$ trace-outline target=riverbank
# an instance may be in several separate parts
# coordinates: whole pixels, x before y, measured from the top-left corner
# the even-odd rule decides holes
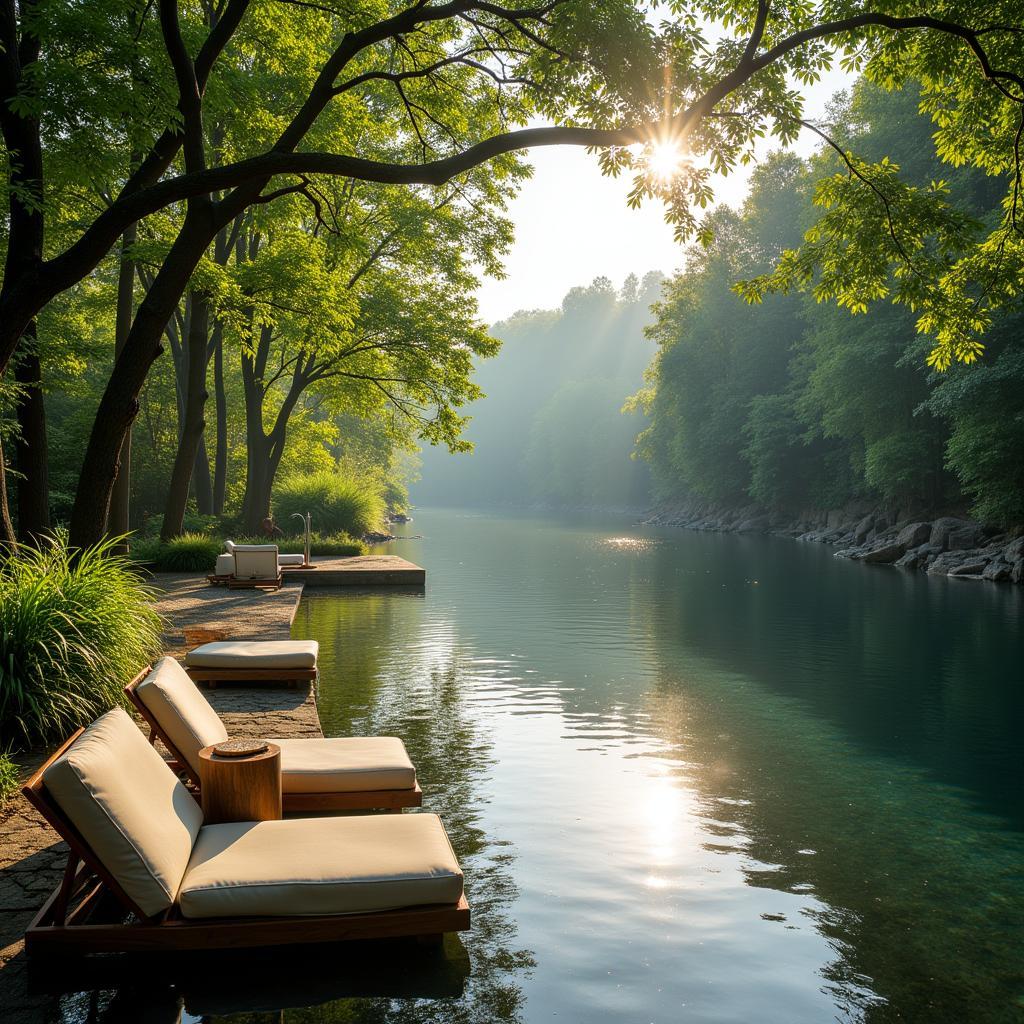
[[[802,542],[821,543],[836,547],[835,557],[967,580],[1024,584],[1024,535],[1016,536],[955,515],[930,518],[899,517],[898,513],[862,506],[807,512],[795,517],[753,506],[734,509],[696,501],[657,507],[644,518],[646,524],[713,532],[754,533],[789,537]]]

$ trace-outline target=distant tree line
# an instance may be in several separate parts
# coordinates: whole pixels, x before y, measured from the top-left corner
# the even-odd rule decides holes
[[[557,310],[521,311],[491,329],[503,344],[499,355],[480,364],[476,379],[488,397],[468,408],[471,418],[465,436],[475,445],[474,457],[448,456],[440,451],[424,451],[423,479],[413,492],[417,501],[433,503],[535,505],[566,507],[638,507],[649,501],[649,474],[644,464],[630,458],[634,439],[643,424],[641,414],[619,415],[624,401],[637,387],[654,348],[643,333],[663,277],[653,271],[641,279],[631,274],[618,291],[607,277],[598,277],[589,286],[570,289]]]
[[[913,303],[895,303],[902,276],[879,254],[892,293],[856,317],[825,299],[834,297],[837,264],[828,280],[810,274],[801,292],[763,295],[763,304],[747,305],[733,286],[789,265],[810,245],[836,244],[825,188],[851,178],[850,166],[829,145],[809,161],[777,153],[755,171],[751,193],[740,212],[720,207],[710,218],[714,241],[691,250],[685,271],[668,284],[649,333],[660,349],[635,404],[652,418],[637,448],[651,466],[658,497],[698,496],[721,504],[755,503],[781,510],[834,507],[858,497],[908,510],[969,506],[982,519],[1003,526],[1024,523],[1024,317],[1012,295],[992,316],[981,361],[936,372],[926,361],[934,342],[922,333]],[[944,178],[950,218],[958,218],[967,237],[982,237],[1004,218],[1004,179],[936,155],[933,121],[919,112],[923,96],[916,87],[888,93],[863,81],[833,103],[827,133],[846,152],[876,166],[896,166],[906,189],[926,191]],[[871,252],[861,247],[850,275],[875,273]]]

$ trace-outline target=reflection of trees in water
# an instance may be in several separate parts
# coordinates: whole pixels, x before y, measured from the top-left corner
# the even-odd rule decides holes
[[[813,637],[779,641],[776,616],[768,606],[738,616],[736,603],[750,600],[747,595],[724,595],[707,586],[679,587],[678,577],[650,618],[664,659],[651,705],[653,730],[684,750],[687,782],[701,797],[709,848],[743,858],[747,884],[806,897],[800,918],[770,922],[778,928],[813,926],[830,941],[836,957],[822,968],[823,983],[845,1017],[870,1021],[928,1020],[930,1024],[1018,1021],[1024,984],[1019,955],[1024,937],[1024,841],[1004,820],[981,811],[971,793],[936,781],[930,758],[896,757],[884,745],[895,725],[886,708],[899,703],[898,722],[907,722],[924,686],[919,672],[905,682],[913,698],[908,702],[899,671],[890,676],[890,699],[861,685],[863,662],[882,655],[871,646],[893,641],[886,617],[896,613],[893,599],[855,607],[866,621],[848,624],[855,639],[843,644],[851,663],[815,688],[801,686],[797,677],[814,655]],[[909,749],[928,748],[935,732],[957,737],[957,725],[920,721]],[[791,615],[807,614],[812,634],[814,620],[831,613],[790,601]],[[930,628],[972,629],[971,624],[950,625],[939,619]],[[845,603],[834,615],[854,615]],[[915,650],[913,632],[903,640]],[[993,686],[991,675],[978,685]]]
[[[877,567],[832,563],[830,551],[814,545],[727,536],[697,538],[699,545],[653,561],[654,586],[640,589],[634,598],[649,604],[649,618],[660,642],[696,652],[755,680],[772,693],[802,700],[810,714],[828,721],[866,752],[912,761],[946,783],[968,787],[981,806],[998,814],[1014,814],[1024,827],[1024,788],[1018,785],[1024,718],[1024,691],[1015,677],[1024,652],[1024,595],[1011,588],[973,586]]]
[[[429,658],[396,646],[395,637],[416,637],[420,604],[415,597],[395,594],[307,600],[300,609],[293,635],[316,637],[322,644],[321,716],[326,735],[371,734],[402,736],[417,768],[425,796],[425,809],[440,814],[464,869],[474,923],[470,932],[447,937],[442,951],[410,942],[347,944],[305,950],[247,954],[238,958],[192,958],[177,970],[167,967],[150,981],[114,989],[132,975],[116,971],[104,991],[66,996],[52,1020],[67,1024],[170,1024],[199,1019],[210,1024],[449,1024],[520,1022],[524,999],[518,979],[533,963],[530,952],[515,948],[516,926],[508,911],[518,892],[510,869],[515,856],[506,842],[488,837],[481,826],[482,786],[493,762],[490,742],[466,712],[465,673],[456,648],[432,648]],[[99,976],[82,987],[105,985]]]

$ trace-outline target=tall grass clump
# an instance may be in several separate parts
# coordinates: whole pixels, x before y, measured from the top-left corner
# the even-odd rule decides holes
[[[157,568],[161,571],[171,572],[212,571],[217,557],[224,549],[222,540],[203,533],[186,532],[169,540],[161,545],[157,560]]]
[[[276,521],[285,531],[294,532],[299,523],[291,519],[292,513],[311,513],[314,527],[322,534],[346,533],[355,538],[380,529],[384,516],[384,504],[379,483],[345,476],[329,471],[321,471],[316,473],[286,476],[276,485],[273,502]]]
[[[10,753],[0,752],[0,806],[18,789],[19,781],[19,770]]]
[[[122,687],[160,651],[161,620],[154,607],[154,592],[146,586],[140,573],[128,559],[113,552],[123,538],[109,539],[81,552],[68,548],[66,535],[58,535],[38,548],[24,547],[0,565],[0,742],[23,748],[62,738],[123,700]]]
[[[187,532],[166,541],[155,538],[144,538],[131,543],[131,560],[158,572],[212,572],[217,557],[223,550],[223,540],[203,533]]]

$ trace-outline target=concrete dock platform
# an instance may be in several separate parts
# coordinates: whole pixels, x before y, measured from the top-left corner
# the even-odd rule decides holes
[[[306,586],[312,587],[325,586],[335,587],[346,586],[421,586],[425,584],[425,569],[398,556],[376,554],[350,557],[313,556],[312,563],[317,568],[286,570],[285,575],[286,581],[300,581]]]

